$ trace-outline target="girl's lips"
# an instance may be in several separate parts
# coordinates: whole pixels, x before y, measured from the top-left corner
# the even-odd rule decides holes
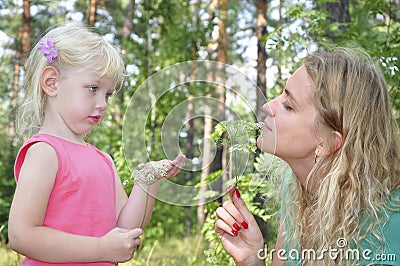
[[[101,117],[102,116],[89,116],[89,118],[92,122],[96,124],[100,121]]]

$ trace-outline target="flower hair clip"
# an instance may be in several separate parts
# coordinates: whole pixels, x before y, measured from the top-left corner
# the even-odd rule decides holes
[[[41,45],[38,47],[47,59],[48,63],[51,64],[55,58],[56,59],[58,57],[58,53],[56,49],[54,48],[54,44],[50,36],[43,37],[40,43]]]

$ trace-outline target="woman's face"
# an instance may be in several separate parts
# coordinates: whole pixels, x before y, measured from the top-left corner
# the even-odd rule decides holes
[[[316,118],[316,111],[313,102],[313,96],[314,88],[311,84],[311,78],[308,74],[305,66],[301,66],[288,80],[284,91],[282,94],[264,105],[263,109],[267,114],[262,130],[262,134],[257,140],[257,145],[262,151],[274,154],[290,164],[297,162],[303,163],[306,162],[310,163],[314,161],[315,151],[318,145],[315,122]]]

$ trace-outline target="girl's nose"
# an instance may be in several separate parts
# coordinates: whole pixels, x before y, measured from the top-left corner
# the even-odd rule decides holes
[[[106,99],[104,98],[102,98],[98,97],[101,98],[97,100],[96,107],[94,107],[98,110],[101,110],[102,111],[106,109],[107,108],[107,104],[108,104]]]

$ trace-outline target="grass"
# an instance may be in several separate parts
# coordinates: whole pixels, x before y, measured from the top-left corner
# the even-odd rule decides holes
[[[142,243],[146,245],[137,251],[133,259],[129,262],[118,264],[125,266],[153,266],[186,265],[197,266],[210,265],[206,261],[206,257],[204,254],[205,245],[200,237],[191,237],[189,238],[180,238],[182,239],[175,238],[164,240],[161,242],[156,240],[152,243]]]
[[[161,241],[147,242],[143,242],[141,247],[136,251],[133,259],[128,262],[117,264],[120,266],[167,266],[175,265],[196,266],[211,265],[206,262],[206,258],[204,254],[205,245],[200,237],[198,236],[187,238],[175,238]],[[8,246],[3,244],[4,245],[0,245],[0,266],[15,266],[20,265],[24,257],[11,250]]]
[[[20,255],[11,250],[8,246],[4,245],[0,245],[0,265],[3,266],[16,266],[20,265],[23,259],[23,256]]]

